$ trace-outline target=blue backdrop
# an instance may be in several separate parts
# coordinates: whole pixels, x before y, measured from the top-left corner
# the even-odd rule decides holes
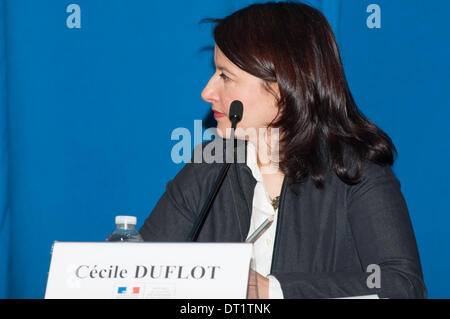
[[[223,17],[256,1],[206,0],[175,1],[117,0],[0,0],[0,298],[43,298],[53,241],[103,241],[114,228],[114,215],[129,214],[137,216],[139,228],[165,189],[165,185],[183,166],[171,160],[171,149],[178,142],[171,140],[171,132],[180,126],[194,131],[194,120],[203,120],[204,128],[212,126],[210,107],[199,95],[213,72],[211,51],[203,48],[214,45],[211,25],[197,23],[204,17]],[[391,136],[400,154],[394,168],[408,204],[419,248],[426,283],[431,298],[449,298],[450,240],[447,230],[450,219],[448,212],[450,147],[450,104],[448,95],[450,63],[449,22],[450,2],[445,0],[426,1],[358,0],[312,0],[306,1],[326,14],[337,36],[349,85],[361,110]]]

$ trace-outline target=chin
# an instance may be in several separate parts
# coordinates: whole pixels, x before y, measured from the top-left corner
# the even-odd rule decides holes
[[[231,133],[227,132],[227,127],[225,127],[222,125],[218,124],[217,127],[217,134],[222,138],[229,138]],[[229,129],[228,130],[229,132]]]
[[[220,127],[217,127],[217,133],[221,138],[226,139],[224,138],[229,138],[230,136],[229,132],[228,135],[224,134],[224,131],[226,131],[226,128],[224,129]]]

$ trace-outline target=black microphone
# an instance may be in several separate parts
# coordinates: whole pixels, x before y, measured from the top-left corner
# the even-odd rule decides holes
[[[231,164],[232,163],[224,163],[220,172],[217,178],[213,188],[208,195],[198,216],[195,221],[190,233],[187,238],[187,241],[196,241],[199,233],[204,223],[216,196],[221,186]],[[234,140],[234,133],[238,122],[242,119],[243,113],[243,106],[242,102],[236,100],[231,103],[229,113],[229,118],[232,124],[230,139]]]
[[[230,106],[229,115],[229,119],[231,120],[232,124],[232,132],[233,134],[236,127],[237,122],[241,121],[243,114],[243,106],[242,102],[238,100],[234,100],[231,104]]]

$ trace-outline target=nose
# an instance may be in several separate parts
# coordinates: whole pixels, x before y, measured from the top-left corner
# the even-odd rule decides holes
[[[203,90],[201,94],[202,99],[210,103],[214,103],[218,101],[218,96],[217,91],[214,86],[214,77],[215,76],[211,77],[209,81]]]

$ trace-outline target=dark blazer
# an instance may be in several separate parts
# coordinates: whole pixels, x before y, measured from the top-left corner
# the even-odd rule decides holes
[[[348,185],[341,181],[331,169],[327,172],[324,189],[317,189],[310,178],[302,184],[291,184],[286,177],[282,187],[271,272],[279,280],[285,298],[330,298],[377,294],[382,298],[426,298],[426,292],[415,238],[406,204],[400,189],[400,184],[390,168],[366,162],[362,181],[356,185]],[[186,240],[195,219],[214,183],[223,164],[191,163],[186,164],[172,181],[168,181],[166,190],[140,230],[145,241],[181,242]],[[248,234],[252,209],[253,194],[256,182],[249,167],[244,163],[235,163],[230,168],[198,238],[202,242],[243,242]],[[379,265],[381,280],[380,289],[367,284],[373,269],[367,267],[372,264]],[[196,146],[203,148],[208,142]]]

